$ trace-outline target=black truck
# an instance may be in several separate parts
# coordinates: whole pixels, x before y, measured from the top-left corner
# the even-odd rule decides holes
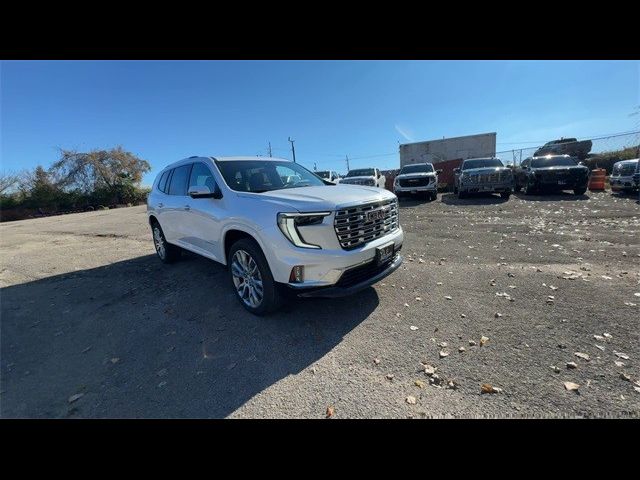
[[[577,196],[586,193],[588,183],[589,169],[568,155],[546,155],[548,156],[532,157],[523,160],[520,166],[516,167],[514,172],[515,180],[514,188],[516,192],[522,190],[525,195],[537,193],[544,191],[553,191],[572,190]]]

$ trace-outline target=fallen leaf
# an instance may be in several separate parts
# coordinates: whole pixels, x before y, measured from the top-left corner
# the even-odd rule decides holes
[[[393,380],[394,376],[394,374],[387,374],[386,377],[389,380]]]
[[[597,344],[594,344],[596,348],[597,348],[602,351],[605,351],[605,347]]]
[[[452,300],[452,297],[450,296],[445,296],[444,298],[447,300]]]
[[[490,384],[486,383],[483,383],[481,386],[481,393],[484,394],[489,394],[498,393],[494,387]]]
[[[460,346],[458,350],[458,351],[462,353],[466,351],[465,347],[461,346]]]
[[[333,416],[335,412],[335,410],[333,406],[328,406],[326,410],[326,417],[324,418],[329,418]]]
[[[606,338],[600,335],[593,335],[593,338],[598,341],[604,341],[605,339]]]
[[[421,380],[417,380],[413,383],[418,387],[421,388],[425,388],[426,384]]]
[[[448,343],[446,342],[441,342],[437,345],[442,348],[446,348],[448,345]]]
[[[470,346],[475,346],[478,344],[473,340],[469,340],[469,342],[468,342]]]
[[[630,357],[627,354],[620,352],[613,351],[616,356],[625,360],[629,360]]]
[[[625,373],[623,372],[620,373],[620,378],[623,380],[631,382],[631,377]]]
[[[410,330],[414,331],[418,330],[418,327],[416,326],[410,326]]]
[[[480,340],[480,346],[484,346],[489,340],[489,338],[485,336],[482,336]]]
[[[379,360],[381,359],[376,358],[373,360],[374,364],[379,365],[381,361]]]
[[[420,297],[415,297],[415,300],[418,301],[422,301],[422,298]]]
[[[444,358],[448,356],[449,354],[450,353],[443,350],[442,349],[439,353],[440,358]]]
[[[615,365],[619,367],[624,367],[625,365],[625,363],[620,361],[614,361]]]
[[[576,391],[579,389],[580,385],[572,382],[564,382],[564,386],[566,390],[571,391]]]

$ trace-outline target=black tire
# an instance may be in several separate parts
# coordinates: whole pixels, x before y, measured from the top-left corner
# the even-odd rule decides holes
[[[511,192],[501,192],[500,194],[501,198],[508,200],[510,198],[511,194]]]
[[[170,264],[179,259],[182,251],[180,247],[171,244],[167,242],[161,227],[159,223],[155,220],[151,222],[152,236],[157,255],[163,263]]]
[[[241,305],[252,314],[260,316],[276,311],[282,305],[283,297],[282,287],[274,280],[267,261],[260,247],[254,239],[244,238],[235,242],[231,247],[228,253],[227,262],[231,284]],[[262,283],[262,298],[258,304],[253,306],[249,304],[242,297],[234,280],[234,270],[233,263],[234,255],[239,251],[245,251],[255,263],[259,272]]]
[[[525,184],[524,183],[523,191],[524,195],[531,195],[535,193],[535,189],[531,187],[530,183],[527,180]]]
[[[515,184],[514,187],[514,191],[516,192],[520,192],[521,190],[521,186],[517,184]]]
[[[436,192],[432,192],[430,197],[432,201],[436,201],[437,199],[437,194]]]
[[[586,187],[582,188],[577,188],[573,190],[575,195],[584,195],[587,189]]]
[[[464,199],[466,197],[466,193],[462,192],[463,191],[458,191],[458,199]]]

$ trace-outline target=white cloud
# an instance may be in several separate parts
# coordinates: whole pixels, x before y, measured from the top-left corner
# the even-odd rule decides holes
[[[407,129],[402,129],[399,125],[395,124],[394,126],[397,132],[401,135],[407,140],[411,142],[414,142],[414,138],[412,136],[412,132],[407,132],[404,130],[409,130]]]

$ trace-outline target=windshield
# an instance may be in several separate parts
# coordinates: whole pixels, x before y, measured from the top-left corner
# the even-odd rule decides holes
[[[491,158],[481,159],[467,160],[463,162],[462,170],[472,169],[479,168],[502,167],[504,166],[499,159]]]
[[[351,170],[347,173],[347,177],[368,176],[372,176],[375,174],[373,168],[368,168],[366,169],[361,169]]]
[[[560,156],[553,156],[549,157],[534,158],[531,163],[531,168],[537,168],[557,166],[576,166],[576,162],[570,157]]]
[[[297,163],[286,161],[270,161],[253,160],[249,161],[215,161],[229,187],[234,191],[261,193],[273,190],[311,186],[322,186],[326,185],[318,177]]]
[[[325,179],[329,179],[330,177],[330,172],[328,171],[319,171],[314,173],[318,176]]]
[[[425,164],[423,165],[411,165],[403,167],[399,173],[400,174],[416,173],[433,172],[433,166],[430,164]]]

